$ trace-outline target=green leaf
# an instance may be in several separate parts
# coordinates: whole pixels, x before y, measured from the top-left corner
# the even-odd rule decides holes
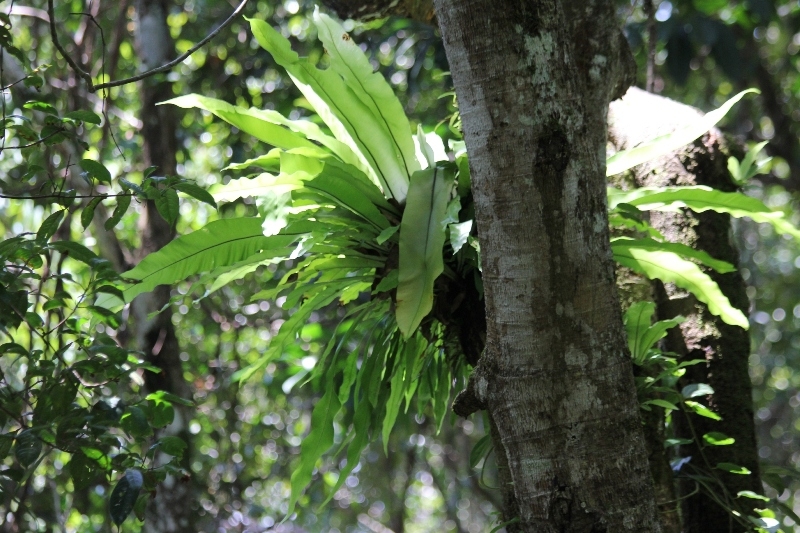
[[[289,259],[296,247],[290,246],[280,249],[273,249],[255,254],[238,263],[217,268],[201,275],[188,291],[188,293],[194,292],[196,287],[205,289],[200,299],[205,298],[222,287],[235,280],[241,279],[261,266],[279,263]]]
[[[34,412],[34,424],[39,425],[44,425],[52,421],[57,417],[64,414],[70,407],[76,396],[78,388],[76,383],[69,378],[62,382],[57,382],[39,393]]]
[[[173,184],[173,188],[190,196],[215,208],[217,207],[216,203],[212,195],[206,190],[196,184],[184,181]]]
[[[437,434],[441,429],[444,418],[450,407],[450,398],[452,386],[452,377],[449,365],[443,354],[440,354],[438,362],[439,372],[433,400],[434,406],[434,417]]]
[[[625,314],[624,321],[628,337],[628,344],[634,362],[639,365],[643,364],[651,348],[666,335],[666,331],[678,325],[685,319],[679,316],[669,320],[660,321],[650,325],[655,306],[654,302],[637,302],[632,305]]]
[[[652,302],[636,302],[630,306],[623,318],[628,338],[628,344],[633,360],[639,364],[643,362],[651,345],[647,345],[643,342],[647,332],[651,325],[652,316],[655,310],[655,304]]]
[[[82,452],[77,452],[73,454],[68,466],[68,470],[75,490],[83,490],[89,487],[96,476],[96,463],[87,458]]]
[[[347,448],[347,461],[344,467],[340,470],[336,485],[331,489],[327,498],[318,508],[318,513],[326,506],[345,482],[348,476],[359,462],[360,456],[369,443],[369,428],[373,413],[371,403],[364,398],[357,406],[353,421],[353,428],[355,435]]]
[[[747,152],[741,163],[734,157],[729,157],[728,162],[728,168],[734,180],[740,184],[745,182],[759,173],[762,169],[772,158],[768,158],[761,162],[754,167],[753,166],[758,155],[768,143],[770,141],[763,141],[750,148]]]
[[[9,291],[0,283],[0,326],[13,328],[17,328],[25,318],[22,317],[27,315],[26,311],[31,305],[28,299],[28,290]],[[28,354],[27,349],[22,354]],[[39,259],[38,255],[34,258]],[[8,347],[8,344],[3,345]]]
[[[18,237],[11,237],[0,241],[0,257],[6,258],[14,255],[14,254],[26,240],[24,237],[16,236]],[[48,230],[45,230],[42,242],[43,242],[50,238],[47,234]],[[58,211],[63,217],[64,210]],[[60,218],[58,223],[52,225],[57,229]],[[39,232],[42,232],[43,223],[42,227],[40,227]],[[51,214],[48,219],[53,216]],[[39,238],[37,235],[37,241]]]
[[[661,250],[671,252],[686,258],[694,259],[702,264],[711,268],[720,273],[727,273],[736,271],[736,268],[728,262],[717,260],[704,251],[695,249],[684,244],[657,241],[651,238],[629,239],[625,237],[621,237],[617,239],[630,241],[630,245],[638,248],[658,251]]]
[[[703,438],[705,442],[711,445],[720,446],[731,445],[735,443],[735,439],[724,434],[719,432],[710,432],[703,435]]]
[[[58,117],[58,111],[51,105],[47,103],[40,101],[35,100],[31,100],[22,105],[24,109],[29,109],[46,113]]]
[[[682,388],[681,392],[681,396],[685,399],[702,396],[706,396],[713,395],[714,391],[712,387],[707,384],[703,383],[697,383],[688,385]]]
[[[91,223],[94,217],[95,210],[98,205],[108,196],[105,195],[93,197],[83,209],[81,213],[81,222],[83,229],[86,229]]]
[[[747,490],[743,491],[739,491],[737,494],[737,497],[743,497],[747,498],[760,500],[762,501],[769,502],[770,498],[754,492],[752,491]]]
[[[147,493],[139,495],[134,506],[133,512],[136,517],[140,522],[144,522],[146,519],[146,511],[148,504],[151,499],[151,495]]]
[[[171,284],[185,279],[192,275],[227,265],[231,265],[250,257],[261,250],[284,247],[294,240],[294,236],[280,236],[265,237],[262,232],[260,219],[253,217],[237,218],[214,221],[199,230],[174,240],[160,250],[147,256],[133,269],[123,274],[123,277],[140,281],[124,290],[125,301],[129,302],[139,294],[153,290],[157,286],[163,284]]]
[[[154,434],[149,424],[145,412],[140,408],[136,406],[130,406],[120,419],[121,428],[132,436],[135,437],[146,437]]]
[[[420,168],[415,152],[415,146],[412,138],[410,125],[402,105],[381,73],[375,72],[372,65],[361,49],[337,22],[327,15],[323,14],[316,8],[314,14],[314,21],[318,31],[318,37],[322,41],[330,60],[331,68],[343,78],[347,86],[370,111],[375,118],[388,132],[392,142],[395,160],[402,161],[407,178]]]
[[[33,87],[39,90],[44,84],[44,80],[41,76],[30,74],[25,78],[23,83],[28,87]],[[24,61],[24,56],[21,51],[17,47],[9,46],[5,49],[21,61]]]
[[[182,405],[188,407],[194,407],[195,404],[191,401],[169,392],[161,390],[147,395],[145,399],[157,402],[165,402]]]
[[[175,223],[179,215],[179,199],[176,190],[172,188],[167,188],[159,193],[155,200],[155,205],[160,215],[171,225]]]
[[[253,108],[247,109],[230,104],[224,101],[195,94],[190,94],[169,100],[159,105],[170,104],[183,108],[196,108],[208,111],[232,125],[262,141],[278,148],[287,149],[302,147],[314,148],[317,146],[302,136],[295,133],[285,127],[281,123],[293,123],[274,111],[257,109]]]
[[[14,440],[14,436],[6,434],[4,435],[0,435],[0,461],[3,461],[8,455],[11,450]]]
[[[40,243],[44,243],[50,239],[54,235],[61,223],[66,212],[66,208],[53,213],[46,218],[38,230],[36,240]]]
[[[109,509],[110,515],[114,523],[119,527],[124,521],[133,509],[144,481],[142,473],[136,469],[128,469],[113,490],[109,500]]]
[[[143,182],[155,174],[159,167],[156,165],[151,165],[144,170],[142,174],[143,174]]]
[[[57,250],[63,254],[73,258],[90,266],[96,266],[98,261],[100,258],[93,252],[81,244],[73,241],[56,241],[49,244],[50,248]]]
[[[715,420],[719,421],[723,419],[716,413],[712,411],[705,406],[697,402],[686,400],[684,402],[692,411],[701,416]]]
[[[112,285],[100,285],[95,288],[95,293],[106,293],[114,296],[122,300],[124,299],[124,295],[121,290],[117,287]]]
[[[445,218],[447,205],[453,190],[452,176],[441,168],[435,167],[416,172],[412,177],[408,193],[408,199],[401,223],[399,246],[399,281],[397,289],[397,299],[396,318],[401,331],[406,338],[410,337],[422,320],[432,310],[434,281],[443,271],[443,247],[446,235],[442,222]]]
[[[111,183],[111,175],[104,165],[96,161],[88,159],[82,159],[79,163],[80,167],[90,176],[104,183]]]
[[[627,239],[614,239],[611,244],[614,259],[619,263],[651,279],[658,279],[664,282],[671,282],[678,286],[691,292],[699,300],[707,305],[710,312],[715,315],[720,316],[726,323],[748,329],[749,323],[742,311],[732,306],[727,298],[721,291],[718,285],[695,264],[682,258],[673,252],[652,250],[641,248],[635,245],[635,241]]]
[[[400,228],[399,224],[396,226],[392,226],[388,227],[381,231],[381,232],[376,239],[377,244],[383,244],[393,236]]]
[[[164,453],[180,459],[183,455],[187,447],[187,443],[179,437],[171,436],[166,436],[159,439],[157,443],[159,450]]]
[[[373,292],[377,294],[381,292],[385,292],[393,289],[397,287],[399,282],[399,272],[396,268],[387,273],[380,281],[376,287]]]
[[[125,178],[119,178],[119,182],[121,186],[124,190],[130,190],[134,192],[138,196],[143,198],[146,197],[146,193],[140,185],[136,184]]]
[[[634,148],[618,152],[606,160],[608,177],[625,171],[637,165],[654,159],[674,151],[692,142],[703,135],[717,124],[738,101],[745,95],[749,93],[760,93],[754,89],[749,89],[739,93],[727,101],[717,109],[708,113],[689,124],[672,133],[657,137]]]
[[[796,239],[800,239],[800,231],[786,219],[783,213],[772,210],[759,200],[737,192],[724,192],[705,186],[688,186],[684,187],[642,188],[624,191],[608,187],[609,208],[612,209],[621,203],[633,205],[642,210],[673,211],[683,206],[697,212],[711,210],[729,215],[736,218],[749,217],[755,222],[771,224],[778,233],[791,235]]]
[[[382,427],[382,436],[384,447],[384,451],[388,457],[388,452],[389,436],[399,413],[401,403],[404,397],[404,381],[405,373],[411,371],[406,366],[407,358],[400,353],[395,354],[396,360],[390,382],[390,394],[385,407],[385,412]],[[406,342],[406,350],[408,350],[408,345],[416,345],[414,336]]]
[[[92,460],[103,470],[109,470],[111,463],[109,456],[99,449],[86,446],[81,446],[81,450],[86,456],[88,458]]]
[[[655,405],[663,408],[668,411],[680,409],[676,405],[671,402],[661,399],[653,399],[647,401],[642,404],[645,405]]]
[[[480,462],[489,452],[493,446],[491,435],[487,434],[482,437],[473,447],[470,453],[469,464],[471,468],[475,468]]]
[[[464,222],[452,224],[449,225],[449,238],[454,254],[460,250],[467,241],[471,231],[473,223],[472,219]]]
[[[300,463],[291,476],[291,494],[287,516],[291,516],[300,496],[311,481],[313,471],[319,458],[333,445],[334,431],[333,423],[334,418],[341,408],[336,388],[329,378],[325,388],[325,393],[315,405],[311,417],[311,431],[301,444]]]
[[[773,500],[773,504],[785,514],[790,517],[794,520],[795,524],[800,524],[800,516],[798,516],[790,506],[785,503],[781,502],[777,500]],[[748,491],[741,491],[744,492],[750,492]],[[749,495],[744,497],[750,497]]]
[[[235,179],[226,184],[218,184],[210,187],[210,193],[217,202],[231,202],[239,199],[252,197],[256,198],[270,195],[277,196],[299,189],[303,186],[303,182],[298,176],[290,175],[282,175],[278,176],[267,173],[263,173],[255,177]]]
[[[320,175],[305,183],[305,187],[310,190],[320,192],[341,206],[349,210],[375,226],[378,230],[382,230],[390,226],[389,222],[369,199],[363,195],[357,187],[337,177],[328,174],[323,171]]]
[[[167,426],[173,422],[175,414],[172,403],[161,398],[148,398],[146,409],[148,417],[152,422],[153,427],[158,428],[162,428]]]
[[[289,120],[276,111],[252,108],[246,109],[234,106],[223,101],[195,94],[191,94],[163,102],[185,108],[199,108],[210,112],[240,129],[269,144],[287,150],[302,148],[311,150],[321,156],[326,154],[316,145],[307,141],[315,141],[327,148],[342,161],[359,169],[365,173],[369,172],[368,168],[351,148],[339,140],[324,133],[319,126],[308,120]],[[228,168],[246,168],[253,165],[258,165],[262,157],[239,165],[232,165]]]
[[[326,156],[319,159],[325,164],[324,169],[325,175],[337,179],[346,181],[353,186],[359,189],[362,195],[369,199],[371,203],[385,212],[391,213],[399,218],[401,211],[394,205],[388,202],[382,191],[373,180],[368,177],[367,172],[363,171],[360,167],[341,161],[334,157]],[[312,154],[307,154],[305,149],[296,149],[288,152],[294,154],[304,155],[308,157],[317,157]]]
[[[101,124],[101,119],[98,115],[91,111],[87,110],[76,110],[68,113],[64,115],[64,119],[65,118],[97,125]]]
[[[26,312],[25,315],[25,319],[28,323],[31,328],[38,328],[42,327],[44,323],[42,317],[38,313],[30,312]]]
[[[752,472],[744,467],[732,463],[722,462],[716,465],[716,468],[733,474],[748,475]]]
[[[127,211],[131,203],[131,195],[119,195],[117,198],[117,204],[112,215],[104,224],[104,228],[108,231],[112,230],[121,220]]]
[[[14,454],[21,466],[26,468],[37,461],[42,451],[42,442],[36,433],[29,429],[25,429],[16,436],[16,440],[14,448]]]
[[[364,189],[370,187],[375,194],[379,191],[370,183],[361,183],[356,177],[341,171],[331,164],[324,163],[316,158],[293,152],[284,152],[281,156],[281,173],[277,176],[263,174],[253,179],[236,180],[222,187],[214,187],[215,198],[222,200],[231,200],[241,197],[262,195],[267,191],[278,193],[301,189],[316,193],[359,216],[380,230],[389,226],[389,222],[376,206],[374,195]],[[378,195],[378,202],[383,199]]]
[[[405,161],[397,159],[393,137],[388,129],[352,91],[334,69],[320,70],[306,60],[301,60],[291,48],[290,42],[263,20],[250,19],[252,31],[260,45],[272,54],[276,62],[287,70],[296,85],[331,130],[336,138],[348,146],[356,154],[373,181],[380,185],[385,195],[402,204],[406,198],[411,168],[406,168]]]

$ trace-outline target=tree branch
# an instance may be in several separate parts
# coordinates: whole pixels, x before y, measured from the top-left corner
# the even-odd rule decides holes
[[[0,152],[11,149],[23,149],[30,148],[42,143],[51,138],[66,131],[62,128],[60,128],[43,137],[24,145],[10,146],[4,146],[0,148]]]
[[[149,70],[140,74],[120,80],[97,84],[93,83],[91,74],[80,67],[67,53],[58,39],[55,23],[53,0],[48,0],[48,10],[51,38],[54,45],[70,66],[87,84],[89,92],[95,92],[102,89],[121,86],[139,81],[161,72],[168,71],[182,62],[210,41],[224,29],[230,25],[243,10],[249,0],[243,0],[226,20],[197,44],[175,59],[158,67]]]
[[[48,199],[74,199],[95,198],[100,197],[107,198],[127,196],[136,196],[132,193],[106,194],[71,195],[65,194],[54,194],[30,196],[31,195],[9,195],[0,193],[0,198],[5,199],[25,200]]]

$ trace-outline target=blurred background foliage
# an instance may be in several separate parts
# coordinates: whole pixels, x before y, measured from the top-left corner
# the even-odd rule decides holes
[[[172,288],[175,324],[185,382],[194,405],[185,422],[188,447],[181,463],[193,497],[188,503],[197,520],[191,531],[478,532],[491,531],[499,496],[490,468],[472,467],[469,454],[486,431],[484,419],[448,417],[440,435],[427,418],[400,419],[393,434],[388,458],[375,442],[328,506],[317,510],[335,481],[341,455],[322,466],[295,519],[281,524],[289,499],[289,480],[303,438],[307,433],[315,394],[301,383],[341,317],[336,306],[312,318],[298,344],[259,378],[238,384],[230,376],[257,359],[286,316],[278,302],[250,300],[276,272],[274,266],[202,298],[204,288],[183,284]],[[770,172],[743,186],[747,192],[788,213],[799,223],[800,177],[800,3],[794,0],[653,0],[652,18],[640,1],[618,0],[619,17],[639,66],[639,86],[650,82],[656,92],[702,109],[714,108],[743,88],[757,87],[763,92],[728,118],[723,128],[745,145],[769,141],[763,157],[771,156]],[[100,160],[113,177],[140,183],[144,175],[140,86],[134,83],[92,94],[52,47],[45,0],[0,1],[3,46],[0,79],[5,133],[0,146],[0,225],[4,240],[36,230],[58,208],[51,195],[71,190],[90,195],[100,183],[81,177],[80,159]],[[795,242],[775,235],[770,227],[743,222],[735,230],[751,300],[752,344],[751,366],[762,460],[780,501],[800,512],[800,451],[800,251]],[[28,477],[10,476],[17,460],[9,450],[0,465],[0,531],[113,531],[106,505],[121,465],[78,485],[69,467],[69,449],[44,454]],[[247,22],[239,18],[173,71],[157,75],[175,95],[198,93],[247,107],[276,109],[292,119],[307,115],[302,96],[250,35]],[[407,20],[393,19],[345,25],[394,88],[412,121],[445,134],[455,110],[443,47],[436,28]],[[136,1],[70,0],[55,3],[59,35],[69,54],[104,82],[137,74]],[[177,175],[206,187],[236,173],[224,168],[266,152],[263,145],[201,111],[179,113]],[[134,264],[142,238],[137,223],[144,204],[134,199],[127,215],[110,231],[97,224],[83,224],[77,211],[59,226],[55,239],[83,243],[121,271]],[[244,14],[267,19],[290,38],[299,53],[326,61],[309,18],[316,4],[308,0],[259,0],[248,3]],[[177,0],[167,5],[169,30],[178,54],[187,50],[232,13],[235,4],[218,0]],[[256,206],[243,201],[225,206],[221,212],[188,198],[181,201],[176,233],[184,234],[217,217],[253,214]],[[75,402],[88,411],[100,401],[136,403],[145,394],[142,381],[134,378],[103,383]],[[0,354],[4,400],[39,383],[27,377],[28,364],[10,353]],[[81,334],[91,343],[104,333],[128,343],[127,323],[90,322],[91,310],[76,304],[76,315],[87,315]],[[90,287],[92,271],[69,259],[60,266],[80,288]],[[108,423],[103,430],[146,448],[155,436],[132,437],[121,423]],[[3,344],[37,329],[27,319],[13,332],[9,322],[0,323]],[[654,73],[647,78],[651,28],[655,28]],[[3,285],[21,284],[19,268],[8,268]],[[14,417],[0,417],[0,434],[17,429]],[[34,315],[58,312],[37,299]],[[142,523],[128,518],[121,531],[140,531]],[[69,119],[70,113],[91,110],[102,122],[88,117]],[[45,249],[43,261],[61,256]],[[3,256],[8,264],[21,262],[19,257]],[[32,350],[38,341],[21,343]]]

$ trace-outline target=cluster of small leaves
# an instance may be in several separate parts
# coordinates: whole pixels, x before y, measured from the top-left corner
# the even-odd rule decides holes
[[[176,176],[155,176],[156,167],[151,167],[145,170],[142,182],[138,184],[124,177],[117,179],[121,192],[116,194],[94,192],[95,187],[100,184],[112,187],[112,176],[106,167],[101,163],[91,159],[80,160],[80,166],[84,171],[81,175],[92,189],[93,193],[90,199],[81,212],[81,222],[84,228],[88,227],[94,217],[97,206],[111,197],[117,198],[113,213],[104,223],[105,230],[111,230],[120,222],[128,210],[134,197],[141,201],[152,200],[163,218],[172,225],[177,221],[179,214],[179,191],[216,208],[216,203],[211,195],[204,189],[193,182]]]
[[[156,451],[179,458],[186,444],[175,437],[153,438],[154,431],[171,423],[174,415],[173,402],[186,402],[163,392],[152,393],[142,400],[133,393],[132,377],[138,370],[150,368],[135,353],[122,348],[110,334],[120,326],[120,315],[91,303],[101,294],[121,295],[114,285],[120,278],[108,262],[77,242],[52,239],[61,224],[69,224],[70,214],[62,208],[47,217],[36,234],[13,237],[0,244],[0,336],[4,337],[0,350],[0,475],[5,481],[2,485],[17,498],[39,464],[49,458],[69,454],[67,468],[74,490],[80,491],[113,478],[115,473],[138,469],[146,491],[152,490],[167,473],[177,473],[176,460],[151,469]],[[126,473],[129,488],[115,490],[111,500],[111,516],[119,525],[128,506],[114,503],[129,498],[134,486]],[[146,500],[144,496],[139,503],[141,517]]]
[[[681,324],[686,319],[680,316],[667,320],[653,322],[655,307],[654,302],[636,302],[628,309],[624,316],[629,346],[634,364],[639,368],[636,379],[641,408],[648,411],[658,408],[664,412],[665,434],[664,446],[671,449],[671,466],[677,476],[690,479],[725,508],[744,526],[770,527],[775,524],[774,515],[765,510],[757,517],[745,517],[738,511],[735,502],[727,499],[727,491],[719,489],[724,485],[717,472],[741,475],[751,475],[750,470],[742,466],[725,462],[711,464],[703,452],[706,447],[733,445],[735,439],[715,430],[698,436],[691,421],[691,416],[698,416],[717,421],[721,420],[719,415],[699,400],[713,397],[714,389],[706,383],[692,383],[678,389],[678,382],[689,366],[706,363],[701,359],[678,361],[676,356],[658,349],[658,344],[666,335],[668,330]],[[673,411],[682,412],[693,434],[693,439],[677,437],[674,433]],[[692,444],[699,452],[700,457],[682,456],[680,446]],[[741,491],[736,497],[770,501],[764,496],[748,491]]]
[[[21,65],[22,78],[11,80],[2,79],[2,92],[20,84],[28,89],[25,93],[29,99],[21,105],[22,113],[12,115],[8,113],[4,101],[2,105],[2,123],[0,152],[9,149],[29,149],[41,146],[52,146],[69,139],[86,149],[88,145],[81,139],[80,129],[83,124],[101,124],[101,118],[91,110],[79,110],[62,114],[48,102],[48,96],[40,91],[45,82],[44,74],[48,65],[33,66],[26,55],[14,43],[11,17],[5,13],[0,13],[0,49],[14,58]],[[16,144],[10,144],[16,138]]]
[[[15,521],[21,523],[24,517],[35,518],[35,512],[23,503],[34,473],[48,471],[56,460],[63,463],[74,493],[84,493],[96,485],[106,485],[120,473],[125,473],[111,496],[109,510],[113,521],[119,525],[135,506],[141,519],[150,492],[168,473],[180,474],[176,459],[153,461],[157,453],[179,458],[187,445],[175,437],[155,438],[155,431],[170,424],[174,415],[173,403],[186,401],[160,392],[139,398],[139,372],[150,368],[136,353],[121,347],[114,335],[121,326],[120,315],[94,303],[99,296],[121,297],[118,274],[110,263],[80,243],[70,240],[72,220],[77,216],[85,229],[91,223],[96,207],[107,198],[116,197],[116,208],[105,229],[116,227],[135,197],[155,200],[162,212],[177,214],[177,190],[214,204],[210,196],[193,184],[177,178],[157,178],[149,170],[140,186],[119,178],[120,194],[109,194],[113,179],[104,165],[86,158],[78,162],[91,189],[83,206],[75,202],[79,194],[75,189],[62,190],[51,179],[35,194],[13,195],[22,201],[29,196],[54,202],[42,204],[48,213],[35,233],[23,233],[0,242],[0,490],[6,503],[16,502]],[[40,91],[44,84],[44,67],[31,67],[26,55],[13,45],[9,16],[0,13],[0,48],[18,61],[26,75],[3,86],[3,92],[19,84],[28,100],[19,106],[21,112],[8,116],[4,100],[1,150],[18,149],[28,156],[26,168],[17,182],[25,183],[46,171],[40,163],[44,149],[67,141],[84,150],[89,147],[82,138],[84,125],[99,125],[102,118],[89,109],[60,113]]]
[[[42,113],[41,125],[33,116],[19,115],[3,117],[3,137],[7,142],[14,138],[18,139],[18,144],[14,146],[4,146],[3,149],[28,149],[35,148],[39,145],[50,146],[55,145],[70,139],[85,149],[89,147],[80,137],[80,128],[84,123],[95,124],[101,124],[100,116],[89,110],[78,110],[61,115],[51,104],[37,99],[31,99],[22,106],[23,110]],[[35,73],[25,78],[26,82],[39,84],[40,77]],[[35,72],[41,72],[45,69],[41,68]]]

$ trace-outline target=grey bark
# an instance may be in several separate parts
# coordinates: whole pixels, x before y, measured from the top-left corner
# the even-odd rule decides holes
[[[138,348],[143,351],[148,362],[159,368],[160,372],[145,372],[145,387],[149,392],[163,390],[188,398],[192,396],[184,379],[179,346],[172,320],[172,309],[168,307],[153,318],[147,316],[169,304],[170,296],[169,286],[161,286],[152,292],[136,298],[132,304],[132,315]],[[155,106],[171,97],[170,84],[159,77],[144,79],[141,85],[142,106],[141,111],[144,167],[157,166],[156,175],[176,174],[175,154],[177,149],[176,123],[170,106]],[[194,519],[196,515],[190,484],[169,476],[159,486],[147,509],[144,531],[151,533],[195,533]],[[139,0],[136,4],[137,21],[136,44],[142,70],[148,70],[169,60],[174,55],[174,47],[166,20],[169,10],[170,0]],[[158,213],[153,202],[149,200],[142,208],[139,226],[141,240],[140,259],[166,245],[174,236],[174,230]],[[187,427],[189,412],[179,406],[175,406],[175,416],[173,424],[161,431],[157,436],[174,435],[182,437],[187,443],[191,442]],[[191,455],[188,449],[184,457]]]
[[[700,382],[710,384],[716,393],[707,399],[710,406],[724,419],[719,422],[695,416],[692,421],[698,437],[707,432],[718,431],[736,439],[735,445],[706,447],[703,453],[694,445],[683,449],[681,454],[693,456],[687,469],[695,473],[707,471],[721,461],[744,466],[753,473],[748,476],[730,474],[712,469],[725,486],[711,484],[716,497],[704,490],[684,500],[684,527],[686,532],[727,531],[741,530],[727,509],[715,502],[715,498],[727,500],[727,505],[745,514],[749,511],[748,500],[734,498],[742,489],[761,493],[748,363],[750,348],[749,335],[742,328],[728,325],[708,311],[707,307],[674,286],[668,285],[658,290],[658,314],[661,319],[681,314],[687,317],[679,332],[675,331],[667,338],[666,349],[679,354],[686,359],[704,359],[706,364],[689,367],[681,385]],[[678,152],[636,168],[634,174],[636,186],[706,185],[725,191],[736,190],[728,175],[725,142],[719,131],[712,132]],[[647,139],[670,132],[699,116],[697,109],[632,88],[622,100],[612,103],[609,119],[611,140],[617,149],[632,147]],[[738,253],[731,239],[729,217],[709,211],[701,214],[686,211],[680,213],[652,212],[650,222],[671,241],[687,244],[733,264],[738,265]],[[749,305],[744,282],[739,273],[720,274],[708,271],[734,306],[747,313]],[[685,419],[676,416],[680,437],[693,438],[692,432]],[[683,488],[687,494],[695,490],[694,482]]]
[[[505,518],[518,520],[508,531],[659,531],[657,515],[613,273],[606,214],[605,179],[606,113],[609,101],[630,85],[632,69],[627,47],[617,30],[611,2],[439,0],[435,4],[462,116],[465,139],[470,156],[477,223],[481,243],[487,319],[487,347],[459,406],[461,413],[485,406],[496,428],[495,452],[506,460],[512,483],[503,485],[506,496]]]

